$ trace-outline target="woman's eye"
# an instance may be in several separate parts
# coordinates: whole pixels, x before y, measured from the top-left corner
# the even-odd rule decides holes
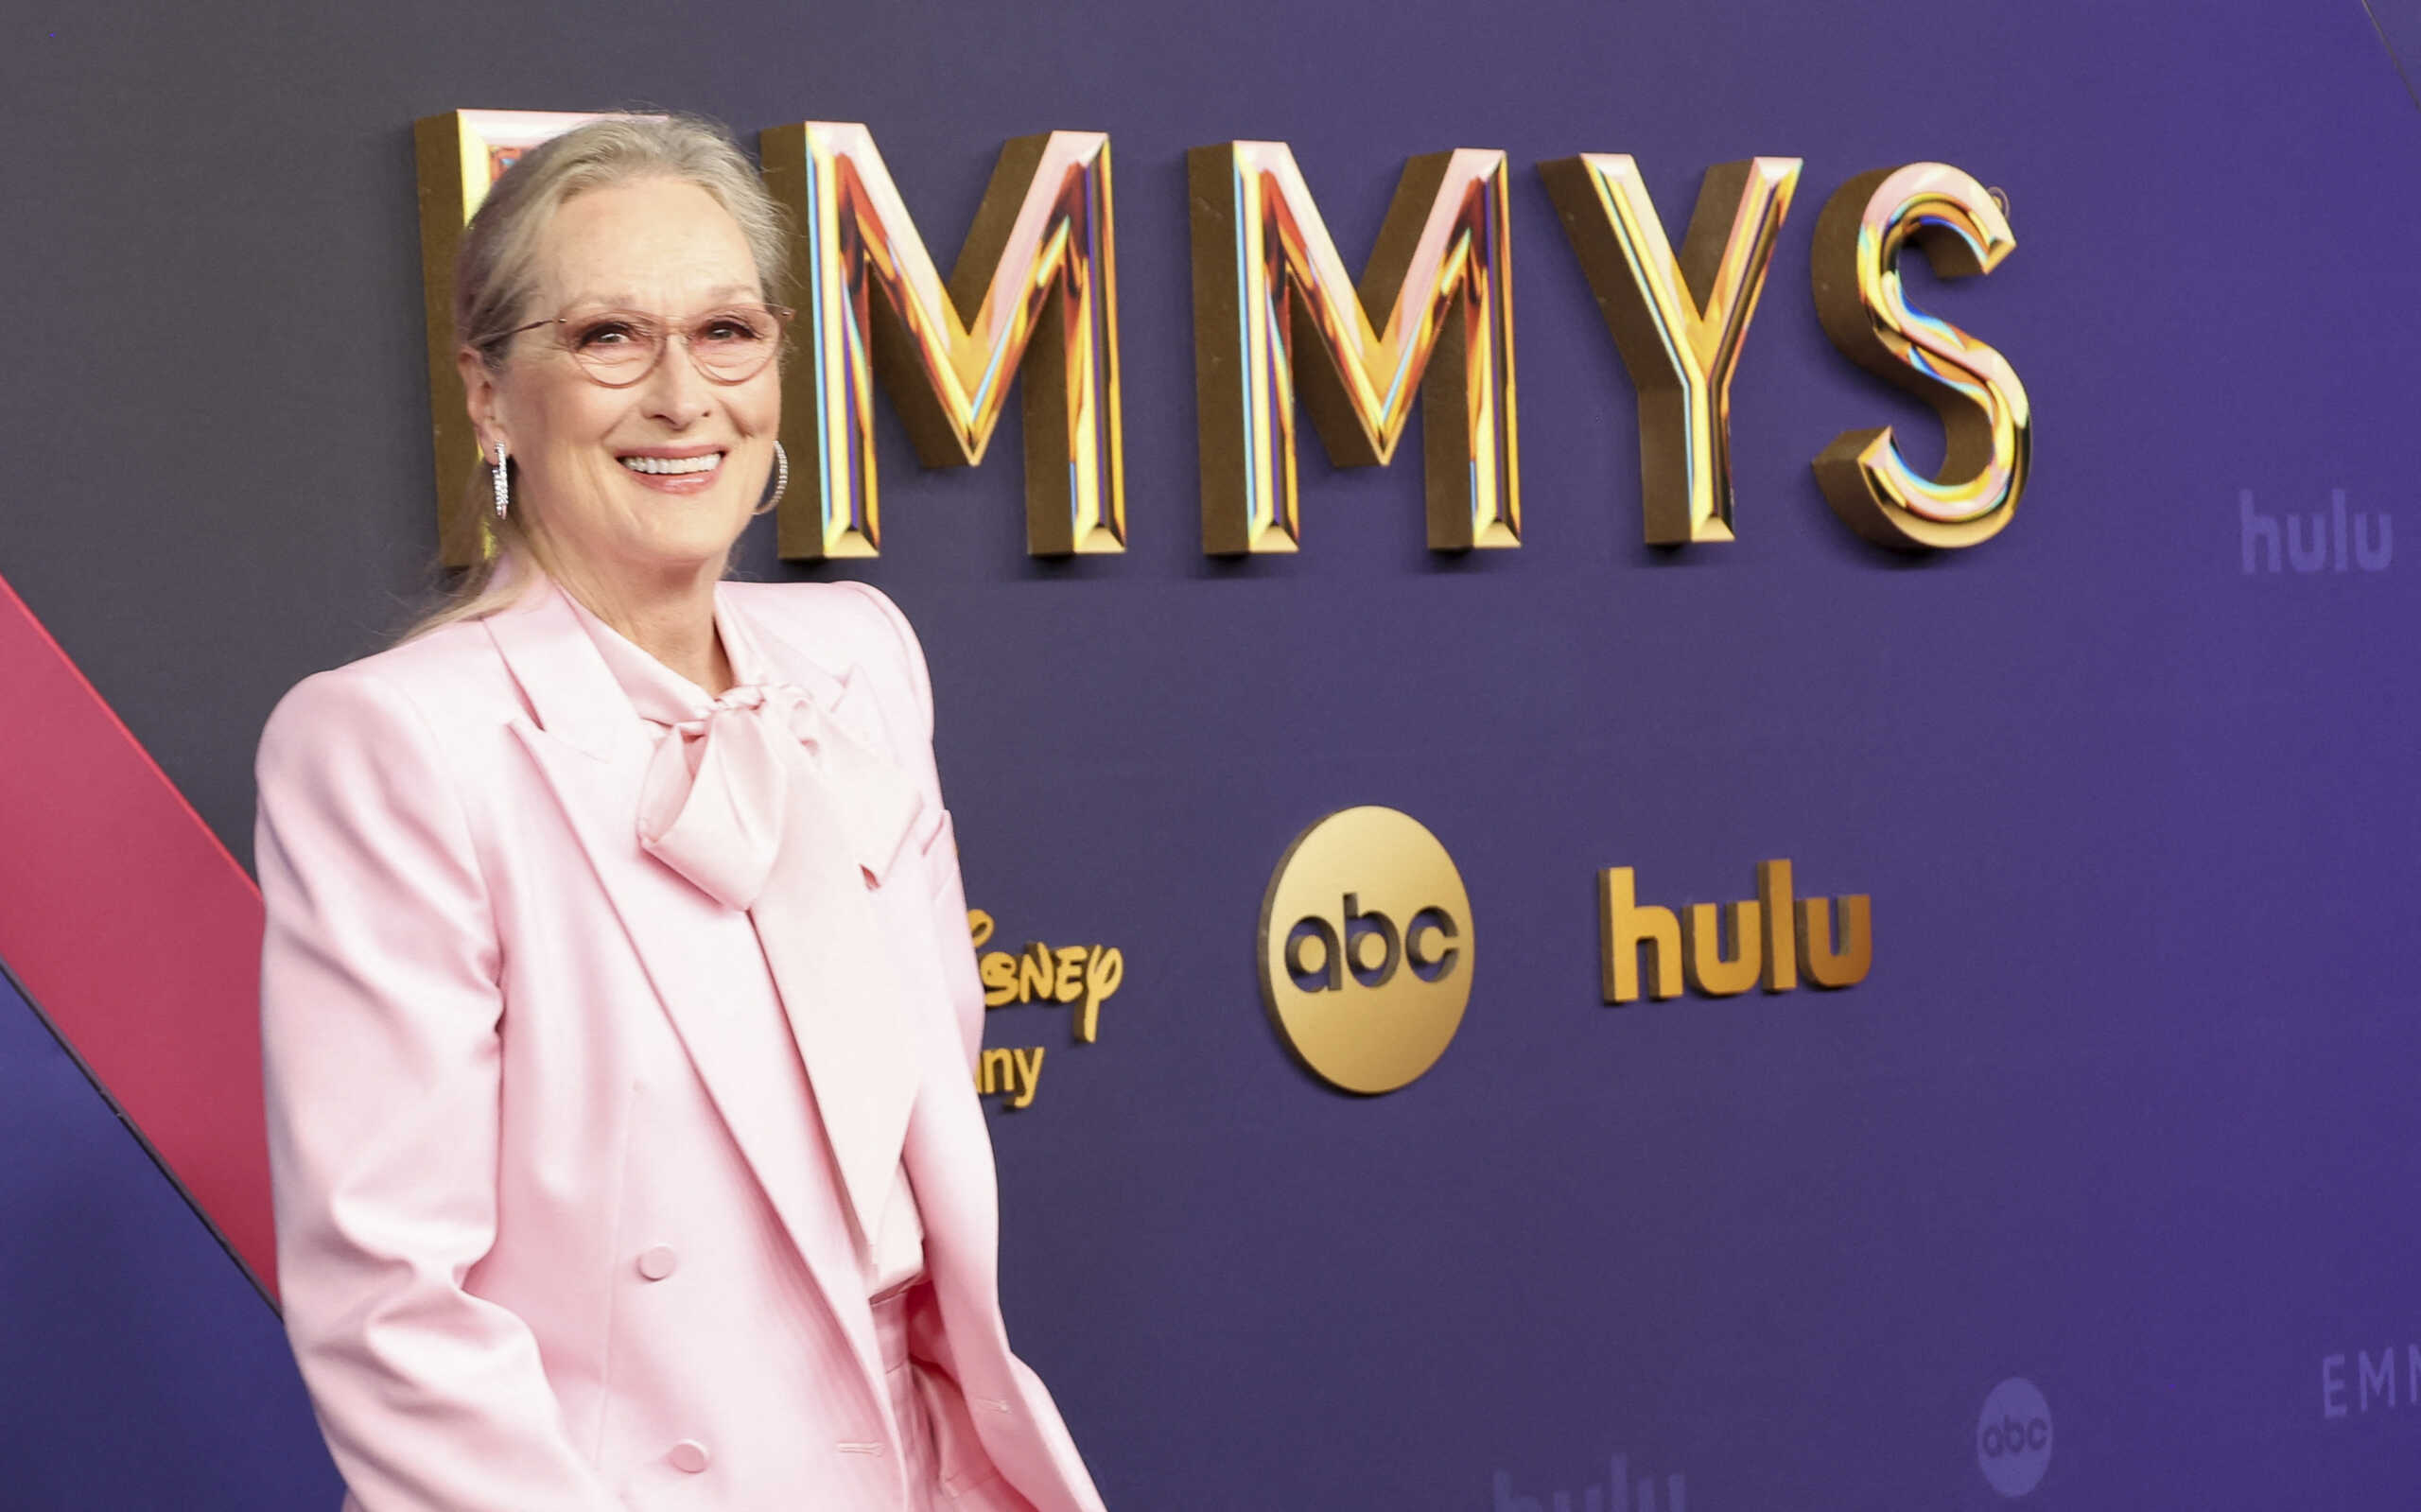
[[[626,344],[636,339],[636,332],[627,322],[600,322],[578,329],[575,335],[575,345],[583,350]]]
[[[762,333],[754,322],[741,316],[720,316],[702,323],[702,330],[705,339],[717,343],[737,344],[752,342],[762,339]]]

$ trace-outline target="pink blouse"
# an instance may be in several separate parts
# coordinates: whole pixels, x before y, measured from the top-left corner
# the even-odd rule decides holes
[[[598,650],[652,739],[659,744],[679,725],[694,726],[717,707],[717,700],[606,625],[570,594],[557,586]],[[924,1273],[923,1226],[904,1166],[895,1164],[891,1183],[869,1234],[854,1208],[850,1214],[870,1298],[888,1295],[919,1280]],[[792,1033],[778,973],[761,943],[767,921],[751,911],[760,947],[750,961],[735,964],[720,984],[735,1019],[759,1027],[768,1053],[808,1056],[809,1051]],[[751,634],[746,617],[719,594],[715,611],[716,626],[735,678],[735,690],[772,686],[774,674]],[[835,1116],[850,1117],[854,1104],[839,1103],[820,1109],[827,1154],[846,1144],[850,1130],[833,1127]],[[831,1086],[811,1062],[807,1067],[811,1085]],[[876,1034],[899,1027],[872,1021],[860,1027]]]

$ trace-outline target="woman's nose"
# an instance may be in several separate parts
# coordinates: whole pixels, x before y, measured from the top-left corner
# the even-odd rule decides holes
[[[704,418],[712,404],[709,385],[696,364],[686,337],[675,333],[666,338],[666,348],[644,382],[643,398],[648,413],[677,428],[684,428]]]

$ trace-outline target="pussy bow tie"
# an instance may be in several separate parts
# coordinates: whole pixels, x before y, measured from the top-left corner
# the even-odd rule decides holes
[[[886,875],[923,800],[894,764],[846,729],[802,689],[787,684],[736,686],[709,704],[703,717],[674,722],[657,751],[643,788],[638,831],[645,848],[728,907],[745,910],[756,906],[783,853],[792,789],[829,802],[847,856],[878,884]]]
[[[917,1083],[911,1007],[889,962],[868,892],[886,877],[924,800],[900,770],[797,686],[767,685],[734,687],[697,717],[673,723],[659,745],[643,784],[637,830],[642,847],[728,907],[749,911],[774,975],[842,1173],[862,1245],[871,1245],[894,1182]]]

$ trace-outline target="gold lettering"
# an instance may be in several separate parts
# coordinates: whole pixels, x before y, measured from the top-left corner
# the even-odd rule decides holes
[[[1052,1000],[1055,988],[1056,966],[1050,947],[1040,942],[1030,942],[1019,961],[1017,997],[1020,1003]]]
[[[1706,172],[1680,257],[1676,259],[1632,156],[1592,153],[1539,165],[1637,392],[1645,539],[1658,546],[1734,539],[1729,419],[1731,383],[1800,171],[1802,159],[1762,157],[1717,165]]]
[[[1768,993],[1789,991],[1797,986],[1796,958],[1792,931],[1795,915],[1791,861],[1785,859],[1760,862],[1756,870],[1759,909],[1765,927],[1763,986]]]
[[[1056,966],[1052,1000],[1061,1003],[1075,1002],[1084,989],[1085,966],[1089,951],[1086,947],[1066,947],[1055,951]]]
[[[1006,952],[991,951],[981,956],[978,963],[980,979],[985,989],[984,1003],[987,1008],[1004,1006],[1019,998],[1019,957]]]
[[[1039,941],[1028,943],[1019,954],[997,950],[981,953],[976,962],[986,1009],[1016,1003],[1056,1003],[1073,1006],[1073,1033],[1076,1043],[1097,1042],[1100,1006],[1118,991],[1123,982],[1124,959],[1121,948],[1098,945],[1054,947]],[[995,920],[984,911],[969,910],[970,937],[979,946],[996,933]]]
[[[1647,982],[1648,996],[1661,1000],[1677,996],[1682,989],[1681,927],[1672,910],[1660,906],[1636,904],[1633,868],[1617,866],[1599,872],[1599,894],[1604,1001],[1612,1004],[1630,1002],[1642,996],[1638,952],[1643,944],[1651,947]]]
[[[1391,459],[1419,394],[1423,416],[1428,541],[1433,550],[1519,546],[1520,528],[1506,154],[1463,148],[1409,160],[1358,289],[1351,282],[1287,145],[1236,140],[1190,152],[1195,342],[1204,543],[1210,555],[1295,551],[1300,544],[1295,408],[1298,394],[1336,466],[1382,465]]]
[[[1123,551],[1125,542],[1109,137],[1100,132],[1054,131],[1007,143],[946,288],[866,127],[810,121],[760,133],[766,183],[793,211],[809,403],[786,406],[782,439],[806,474],[780,504],[780,555],[792,560],[875,556],[880,542],[873,427],[872,376],[878,369],[923,464],[931,468],[980,462],[1004,408],[1008,384],[1022,363],[1028,551],[1044,556]]]
[[[1117,991],[1123,981],[1123,951],[1117,947],[1094,947],[1087,963],[1084,996],[1080,1000],[1074,1026],[1076,1039],[1082,1043],[1093,1043],[1097,1037],[1100,1005]]]
[[[1689,906],[1683,920],[1691,982],[1702,993],[1711,997],[1728,997],[1744,993],[1758,982],[1762,967],[1761,909],[1755,901],[1731,903],[1731,929],[1735,955],[1727,961],[1720,953],[1719,906],[1709,902]]]
[[[1844,988],[1864,981],[1872,966],[1871,898],[1867,895],[1852,895],[1833,900],[1818,897],[1801,901],[1796,940],[1802,971],[1817,987]],[[1840,941],[1836,944],[1832,908],[1835,900],[1840,904]]]
[[[1005,1088],[1012,1089],[1016,1086],[1018,1073],[1016,1058],[1011,1051],[1003,1049],[986,1049],[982,1051],[979,1064],[978,1095],[991,1095]]]
[[[1842,433],[1812,463],[1819,482],[1837,513],[1859,534],[1883,546],[1905,549],[1964,547],[1985,541],[2008,525],[2027,480],[2030,453],[2030,409],[2024,388],[2003,355],[1947,322],[1914,312],[1906,302],[1897,266],[1903,245],[1914,241],[1942,279],[1989,273],[2014,249],[2014,236],[1996,202],[1972,177],[1944,164],[1923,163],[1861,174],[1835,192],[1819,217],[1811,264],[1820,322],[1837,347],[1854,361],[1932,403],[1944,426],[1947,443],[1941,479],[1927,479],[1907,465],[1889,426]]]
[[[1038,1080],[1046,1047],[1036,1046],[1029,1049],[1020,1047],[1012,1052],[1022,1085],[1010,1101],[1010,1107],[1023,1109],[1032,1104],[1038,1090]]]

